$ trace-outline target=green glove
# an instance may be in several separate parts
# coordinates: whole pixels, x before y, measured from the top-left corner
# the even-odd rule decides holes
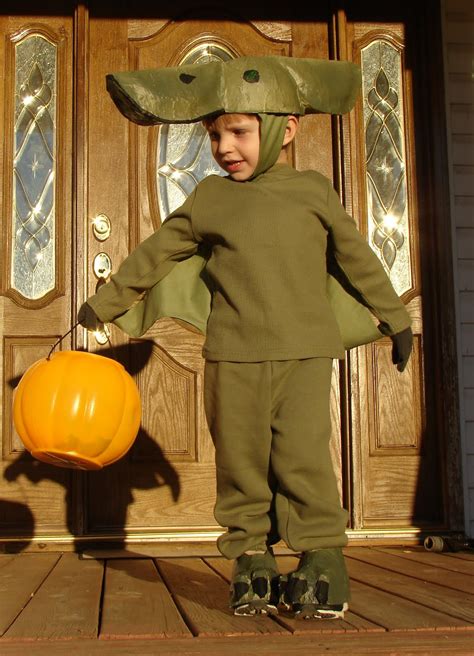
[[[77,317],[79,323],[90,331],[96,331],[101,327],[102,323],[95,313],[91,306],[85,301],[80,308]]]
[[[403,372],[407,364],[412,350],[413,342],[413,333],[410,327],[400,332],[390,336],[393,344],[392,349],[392,362],[396,365],[399,372]]]

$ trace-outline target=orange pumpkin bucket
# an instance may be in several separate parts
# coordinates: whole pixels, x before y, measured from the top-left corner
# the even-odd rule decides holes
[[[122,365],[114,360],[95,354],[77,351],[61,351],[35,362],[24,374],[16,390],[13,406],[14,425],[27,450],[37,459],[57,466],[93,470],[99,470],[121,458],[129,450],[137,435],[141,416],[141,404],[138,390],[134,381]]]

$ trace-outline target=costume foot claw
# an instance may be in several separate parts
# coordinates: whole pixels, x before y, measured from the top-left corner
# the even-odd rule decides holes
[[[236,615],[278,614],[277,606],[279,597],[279,575],[273,553],[268,551],[263,554],[244,554],[237,559],[235,563],[230,591],[230,606]]]
[[[348,607],[349,591],[349,581],[341,548],[332,548],[330,549],[321,549],[305,552],[296,571],[291,573],[284,588],[281,601],[287,608],[292,607],[296,618],[309,619],[342,619]]]

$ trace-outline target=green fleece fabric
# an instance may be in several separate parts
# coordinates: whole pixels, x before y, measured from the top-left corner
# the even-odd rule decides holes
[[[254,179],[262,173],[266,171],[276,163],[282,151],[285,131],[288,121],[288,115],[263,114],[259,114],[260,126],[260,143],[259,158],[255,170],[250,179]]]
[[[348,542],[345,532],[348,514],[341,505],[329,448],[331,429],[329,398],[331,386],[332,360],[328,358],[309,358],[304,360],[248,363],[206,362],[204,399],[207,421],[216,449],[217,494],[215,516],[220,525],[229,529],[217,540],[218,548],[225,557],[232,559],[249,550],[265,550],[267,544],[280,538],[294,551],[343,546]]]
[[[159,318],[170,317],[186,321],[205,333],[211,306],[211,294],[205,270],[207,259],[205,255],[197,254],[180,263],[158,284],[151,290],[146,303],[140,304],[118,319],[116,323],[123,331],[133,336],[140,336]],[[259,114],[260,126],[260,139],[261,145],[257,165],[251,179],[256,177],[273,166],[281,153],[285,131],[288,120],[287,115]],[[370,319],[367,325],[373,332],[374,326]],[[353,308],[358,304],[352,303]],[[363,333],[365,339],[366,330]]]
[[[407,311],[395,292],[380,262],[357,229],[354,221],[345,211],[329,180],[314,171],[299,172],[284,164],[277,164],[253,180],[242,183],[212,175],[202,181],[179,209],[172,213],[159,230],[142,243],[122,264],[116,274],[88,302],[103,322],[116,320],[135,304],[134,311],[146,316],[138,308],[147,304],[152,289],[181,261],[193,256],[200,249],[210,255],[205,269],[213,292],[203,354],[206,359],[246,362],[320,357],[343,358],[344,347],[337,321],[328,299],[326,254],[328,243],[335,260],[356,294],[384,326],[388,335],[399,332],[411,325]]]

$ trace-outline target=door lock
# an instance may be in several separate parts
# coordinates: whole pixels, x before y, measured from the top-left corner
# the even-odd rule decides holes
[[[94,235],[97,240],[102,242],[109,238],[111,231],[111,224],[110,220],[107,215],[103,214],[98,214],[92,221],[92,231]]]

